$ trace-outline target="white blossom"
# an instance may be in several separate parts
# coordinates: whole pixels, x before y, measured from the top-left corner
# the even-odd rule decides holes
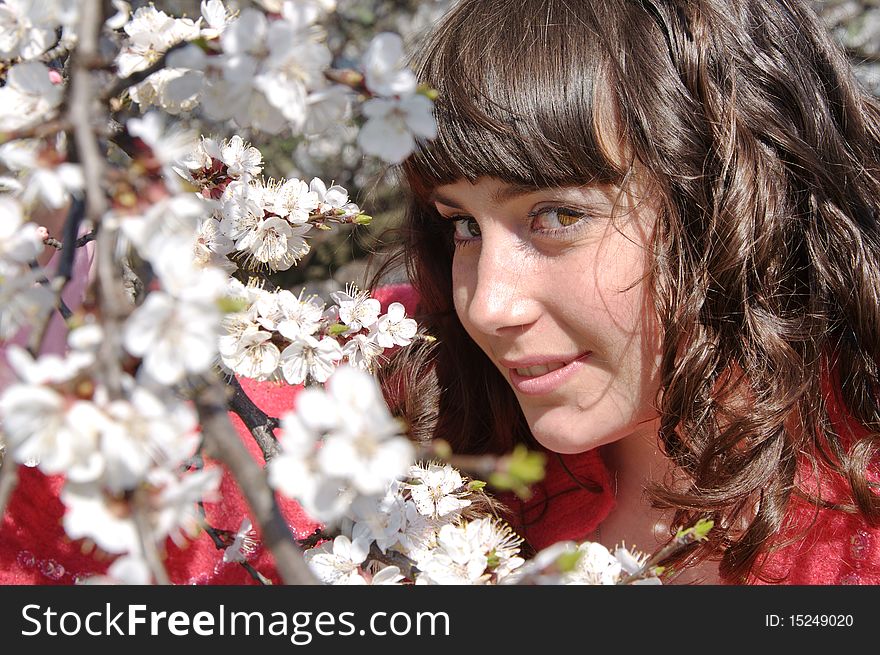
[[[167,252],[170,243],[178,243],[182,249],[185,243],[194,248],[193,241],[203,218],[211,213],[211,206],[208,201],[193,193],[182,193],[165,197],[153,203],[141,214],[130,215],[110,213],[103,219],[111,226],[118,227],[138,250],[144,258],[151,261],[160,258],[161,254]]]
[[[57,16],[58,8],[53,0],[6,0],[0,7],[0,58],[10,60],[20,57],[25,60],[34,59],[48,50],[57,41],[56,30],[60,23]]]
[[[432,112],[433,102],[423,95],[416,94],[400,98],[373,98],[363,103],[362,110],[367,119],[358,136],[358,143],[365,153],[377,156],[392,164],[400,164],[415,149],[416,139],[434,139],[437,134],[435,121]]]
[[[76,164],[52,161],[54,153],[45,152],[42,145],[34,140],[16,140],[0,146],[0,161],[8,168],[19,173],[20,189],[17,195],[28,206],[40,202],[50,208],[57,209],[65,206],[73,195],[78,195],[85,186],[81,167]]]
[[[14,275],[44,250],[43,238],[37,225],[24,221],[22,209],[18,202],[11,197],[0,195],[0,276],[9,274]]]
[[[399,493],[400,483],[395,479],[390,485],[385,495],[378,498],[371,496],[359,496],[352,503],[348,513],[354,522],[352,528],[352,538],[374,541],[379,549],[383,552],[399,543],[401,530],[405,527],[406,519],[405,502]]]
[[[376,359],[380,356],[384,349],[377,343],[373,335],[355,334],[345,344],[342,349],[343,356],[348,360],[349,364],[359,369],[372,372],[374,369]]]
[[[8,274],[0,273],[0,340],[9,339],[26,326],[39,324],[52,309],[54,304],[54,296],[46,287],[39,284],[38,280],[42,274],[38,271],[31,271],[24,269],[15,274]]]
[[[416,79],[414,73],[405,67],[404,58],[403,41],[399,35],[387,32],[375,35],[362,58],[362,64],[367,88],[376,95],[385,96],[408,96],[414,93],[416,89]]]
[[[411,480],[408,486],[413,502],[421,515],[437,518],[453,512],[457,512],[472,503],[464,497],[466,489],[464,480],[459,472],[449,464],[441,466],[436,463],[431,462],[426,467],[422,465],[414,465],[409,468],[408,476]]]
[[[259,150],[247,143],[238,135],[234,135],[229,139],[222,142],[219,149],[220,159],[226,166],[228,175],[234,179],[244,177],[249,178],[257,175],[262,169],[262,156]]]
[[[197,139],[195,133],[179,126],[174,126],[166,130],[166,121],[164,115],[157,111],[150,111],[141,118],[132,118],[127,121],[127,129],[132,136],[138,137],[151,149],[153,154],[162,165],[166,180],[170,181],[175,179],[173,166],[196,147]]]
[[[99,485],[88,483],[75,483],[68,481],[61,492],[61,499],[66,507],[62,525],[70,539],[88,538],[108,553],[144,553],[129,503],[121,497],[106,493]],[[196,502],[213,499],[219,484],[221,471],[217,468],[201,470],[178,476],[162,468],[152,468],[149,474],[147,490],[150,496],[146,521],[152,528],[152,534],[146,536],[158,544],[168,536],[181,543],[183,535],[195,535],[199,528],[200,518]]]
[[[369,292],[362,292],[355,285],[349,284],[344,291],[331,292],[331,298],[339,305],[339,319],[349,327],[347,334],[353,334],[371,326],[377,322],[381,309],[381,305],[379,301],[370,297]]]
[[[258,542],[251,520],[246,516],[242,521],[238,531],[235,535],[231,544],[224,550],[223,561],[241,563],[248,561],[256,550]]]
[[[305,123],[302,129],[305,134],[313,135],[320,134],[324,139],[330,131],[340,129],[340,124],[346,120],[350,112],[351,104],[351,92],[349,88],[339,84],[333,84],[320,89],[311,91],[306,98],[306,107],[307,113]]]
[[[237,334],[227,334],[220,338],[220,352],[223,363],[231,370],[245,377],[260,380],[270,379],[277,369],[281,360],[281,354],[277,346],[271,342],[272,333],[260,330],[256,326],[246,329]]]
[[[123,0],[112,0],[111,3],[116,12],[115,14],[107,19],[104,24],[105,28],[112,30],[122,29],[128,22],[131,16],[131,5]]]
[[[297,413],[287,413],[281,417],[281,434],[279,438],[281,453],[271,459],[267,466],[269,484],[285,496],[296,499],[310,516],[329,524],[340,518],[355,498],[353,491],[346,488],[344,480],[329,477],[318,472],[314,460],[319,435],[323,430],[316,426],[322,423],[321,408],[331,404],[322,393],[316,390],[306,389],[298,396]],[[318,417],[318,423],[302,421],[308,407],[312,410],[313,418]]]
[[[226,8],[221,0],[202,0],[200,7],[201,14],[205,24],[201,29],[200,35],[207,39],[212,39],[220,37],[233,18],[233,14],[230,10]]]
[[[152,576],[149,566],[144,556],[127,554],[119,557],[108,567],[106,575],[100,575],[90,576],[77,582],[77,584],[94,585],[148,585],[152,583]]]
[[[311,229],[311,225],[292,225],[286,220],[276,217],[271,217],[261,221],[250,231],[245,234],[235,243],[238,249],[246,252],[256,261],[267,265],[273,270],[287,270],[306,254],[310,248],[309,243],[302,237]]]
[[[324,310],[324,306],[315,295],[305,298],[295,296],[290,292],[285,290],[277,293],[277,299],[279,311],[279,316],[276,328],[279,333],[290,340],[295,340],[301,335],[313,336],[319,328]]]
[[[61,87],[51,83],[48,66],[38,61],[26,61],[12,66],[6,75],[6,85],[0,88],[0,130],[9,131],[26,128],[45,121],[51,118],[62,99],[63,92]]]
[[[348,193],[345,188],[339,185],[333,185],[328,188],[321,178],[314,177],[309,184],[309,191],[317,196],[317,212],[322,214],[331,213],[349,206]]]
[[[203,304],[178,300],[163,291],[152,291],[147,297],[143,304],[135,310],[125,323],[122,342],[131,354],[142,357],[145,369],[153,378],[164,384],[174,384],[182,381],[187,374],[197,374],[207,371],[217,355],[217,328],[219,320],[216,310]]]
[[[386,566],[373,574],[369,582],[370,585],[396,585],[401,583],[404,579],[404,577],[401,573],[399,568],[395,566]]]
[[[413,447],[409,440],[401,435],[402,425],[389,414],[374,378],[360,370],[341,365],[327,384],[327,391],[335,402],[336,425],[327,435],[323,446],[318,454],[319,468],[329,475],[348,478],[362,494],[382,494],[389,482],[402,474],[410,463],[414,454]]]
[[[204,76],[202,72],[169,66],[152,74],[143,82],[129,90],[129,94],[133,102],[139,104],[142,111],[151,106],[157,106],[167,113],[173,115],[191,111],[199,105],[204,81]],[[176,53],[173,53],[168,59],[172,59]]]
[[[319,546],[308,550],[304,554],[305,560],[318,578],[326,584],[338,585],[343,584],[366,584],[359,567],[367,557],[368,551],[359,546],[358,542],[353,542],[344,536],[337,536],[334,540],[325,542]]]
[[[137,71],[143,70],[155,62],[173,45],[181,41],[199,37],[199,25],[189,19],[180,19],[172,17],[151,5],[137,8],[131,19],[123,28],[128,38],[116,60],[119,77],[126,77]]]
[[[440,528],[437,540],[437,547],[429,552],[428,557],[418,560],[417,565],[423,573],[419,578],[419,582],[431,584],[465,584],[469,585],[486,583],[490,580],[487,571],[488,561],[487,554],[481,544],[467,526],[471,524],[459,525],[448,524]]]
[[[100,450],[104,459],[103,486],[114,493],[120,493],[137,488],[148,479],[151,470],[158,465],[171,469],[182,465],[185,459],[192,455],[198,445],[197,424],[194,408],[174,398],[167,392],[160,396],[143,386],[136,386],[128,391],[126,398],[107,402],[103,409],[109,419],[102,427]]]
[[[577,551],[580,555],[574,568],[563,577],[566,584],[609,585],[616,584],[621,574],[622,569],[620,561],[613,556],[602,544],[595,542],[585,542],[578,547]]]
[[[228,273],[232,273],[239,267],[226,256],[235,249],[235,244],[227,235],[222,232],[219,221],[211,216],[203,219],[199,225],[193,250],[194,261],[197,266],[204,267],[216,267]]]
[[[88,401],[75,401],[70,405],[62,394],[46,386],[19,384],[13,384],[5,390],[0,400],[0,414],[7,443],[13,458],[20,463],[36,463],[45,474],[65,474],[71,480],[87,480],[96,478],[101,472],[102,462],[97,453],[98,440],[106,417]]]
[[[405,309],[401,303],[394,302],[389,305],[387,314],[378,319],[375,330],[377,343],[384,348],[391,348],[395,346],[405,346],[410,344],[417,331],[417,325],[415,320],[406,318]]]
[[[335,370],[336,365],[342,358],[342,351],[337,341],[330,337],[323,337],[319,340],[312,336],[300,333],[295,340],[281,352],[281,367],[282,373],[287,382],[294,385],[303,384],[309,377],[318,382],[325,382]]]
[[[233,181],[226,187],[220,200],[221,228],[224,232],[237,243],[258,227],[265,213],[263,201],[263,186],[256,184],[249,184],[242,181]]]
[[[275,213],[279,216],[287,219],[296,226],[307,222],[311,213],[316,210],[319,204],[319,195],[311,190],[309,185],[299,179],[288,179],[277,190],[273,207]]]

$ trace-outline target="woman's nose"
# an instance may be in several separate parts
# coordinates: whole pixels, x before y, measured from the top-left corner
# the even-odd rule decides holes
[[[539,294],[542,281],[537,279],[537,272],[527,258],[516,252],[516,246],[503,238],[498,238],[484,233],[477,264],[473,277],[470,302],[467,308],[468,319],[474,327],[487,334],[500,334],[512,328],[521,329],[537,320],[540,310]]]

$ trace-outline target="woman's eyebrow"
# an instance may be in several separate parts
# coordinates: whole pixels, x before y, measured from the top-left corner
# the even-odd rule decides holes
[[[500,204],[507,201],[535,192],[537,189],[531,186],[516,184],[505,184],[493,192],[490,197],[490,201],[496,204]],[[435,190],[429,197],[429,202],[442,204],[455,209],[462,209],[462,207],[453,199]]]
[[[435,191],[430,194],[429,201],[431,204],[436,203],[456,209],[462,209],[457,202],[446,196]]]

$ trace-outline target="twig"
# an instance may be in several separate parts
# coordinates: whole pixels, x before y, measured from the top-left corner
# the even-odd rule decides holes
[[[62,300],[63,291],[72,274],[75,253],[73,248],[68,248],[68,252],[62,252],[55,276],[50,284],[49,279],[40,280],[41,284],[48,286],[53,295],[53,306],[58,308],[65,320],[72,314]],[[83,199],[74,197],[71,203],[63,229],[63,240],[69,243],[75,241],[78,230],[84,216],[85,204]],[[29,338],[28,349],[33,357],[37,357],[42,348],[52,314],[50,311],[41,321],[34,326]]]
[[[304,538],[296,540],[298,545],[304,550],[312,548],[318,544],[319,541],[332,540],[333,536],[327,534],[319,527],[310,535]]]
[[[412,560],[401,553],[390,549],[383,553],[374,541],[371,546],[369,555],[372,559],[389,565],[396,566],[407,579],[414,580],[420,571]]]
[[[66,321],[72,316],[72,312],[66,304],[59,294],[55,299],[53,306],[57,308],[63,319]],[[36,281],[42,286],[52,288],[49,279],[45,276],[40,276]],[[32,260],[29,264],[30,270],[39,270],[40,266],[37,260]],[[41,323],[40,327],[43,329],[49,324],[48,316],[47,319]],[[29,345],[39,347],[39,343],[36,344],[32,343]],[[36,357],[35,353],[32,349],[31,354]],[[39,341],[43,340],[40,337]]]
[[[226,379],[226,383],[232,389],[232,395],[229,401],[228,409],[239,416],[254,438],[261,450],[266,463],[280,452],[280,448],[273,431],[279,426],[279,419],[269,416],[258,407],[245,392],[236,378],[232,376]]]
[[[114,98],[127,89],[140,83],[147,79],[150,75],[163,69],[166,65],[168,56],[173,52],[180,49],[189,44],[189,41],[181,41],[171,47],[155,62],[148,67],[140,71],[135,72],[124,78],[118,80],[101,94],[100,99],[102,103],[107,103]]]
[[[7,451],[0,459],[0,525],[2,525],[2,518],[5,514],[6,508],[10,498],[18,482],[17,464]]]
[[[160,585],[170,585],[170,580],[161,560],[155,541],[152,536],[152,526],[149,520],[149,501],[146,494],[150,493],[144,489],[138,489],[133,494],[130,500],[130,506],[135,525],[139,538],[142,552],[156,583]]]
[[[0,134],[0,143],[4,143],[15,140],[36,138],[37,139],[45,138],[61,132],[66,132],[71,129],[71,125],[68,120],[59,118],[48,122],[38,124],[31,127]]]
[[[244,495],[267,546],[273,555],[278,572],[284,583],[294,585],[317,584],[317,581],[303,560],[302,553],[295,543],[292,534],[281,513],[263,470],[250,456],[231,423],[227,411],[227,387],[216,377],[195,394],[194,401],[202,428],[206,453],[222,463],[229,469]]]
[[[459,455],[448,453],[442,448],[435,448],[435,443],[419,444],[416,457],[419,460],[442,460],[457,469],[468,474],[472,478],[484,480],[499,470],[499,463],[503,461],[503,457],[495,455]]]
[[[68,40],[62,39],[49,50],[41,55],[38,59],[45,63],[49,63],[57,59],[61,59],[70,52],[70,48],[75,44]]]
[[[92,230],[75,241],[75,248],[79,248],[95,240],[97,234],[96,230]],[[57,250],[63,250],[63,242],[54,238],[50,237],[45,240],[44,244]]]
[[[198,505],[200,513],[202,517],[202,527],[212,540],[215,546],[219,550],[225,550],[229,545],[221,535],[221,530],[214,527],[207,523],[204,505],[201,501]],[[257,570],[248,562],[241,561],[237,563],[244,568],[255,581],[262,585],[272,585],[272,582]],[[230,534],[229,530],[222,530],[223,533]]]
[[[658,551],[652,554],[639,570],[622,578],[618,583],[623,585],[630,584],[635,581],[650,575],[652,570],[680,552],[684,549],[699,541],[703,538],[698,530],[694,528],[680,531],[669,543]]]

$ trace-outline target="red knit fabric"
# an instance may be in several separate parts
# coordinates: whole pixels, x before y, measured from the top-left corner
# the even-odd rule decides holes
[[[546,451],[545,479],[531,488],[532,494],[527,500],[521,500],[511,493],[499,494],[499,498],[513,511],[509,523],[535,550],[541,550],[559,541],[568,540],[581,541],[590,539],[592,534],[611,511],[615,503],[609,472],[597,449],[574,455],[560,455]]]

